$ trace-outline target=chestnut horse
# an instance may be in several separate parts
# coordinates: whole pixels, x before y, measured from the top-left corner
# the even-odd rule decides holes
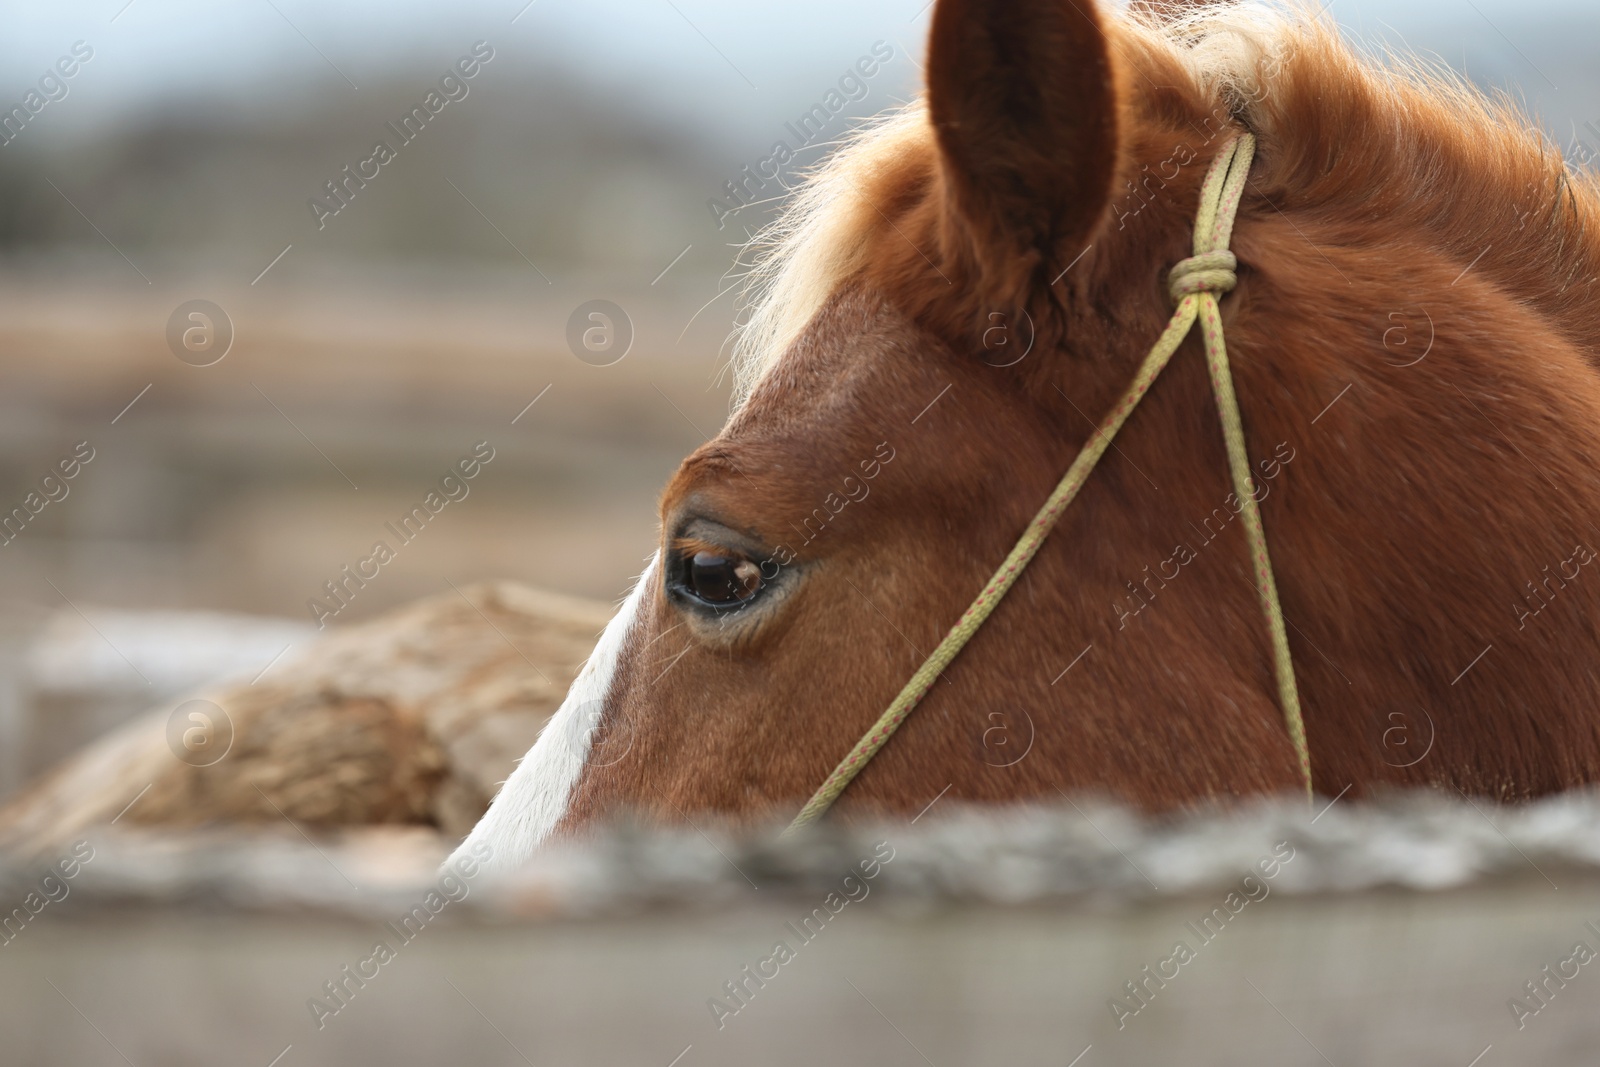
[[[685,461],[661,498],[661,545],[562,706],[471,836],[513,866],[545,839],[622,812],[656,822],[790,818],[876,718],[972,600],[1122,390],[1173,312],[1166,275],[1188,253],[1201,178],[1241,130],[1258,140],[1233,235],[1239,283],[1220,305],[1302,703],[1314,787],[1326,796],[1419,784],[1507,801],[1569,788],[1600,778],[1600,536],[1599,191],[1509,109],[1435,75],[1373,68],[1316,19],[1249,4],[1117,13],[1082,0],[938,0],[928,54],[926,99],[866,132],[814,177],[777,228],[736,360],[738,406],[724,430]],[[1144,399],[1014,590],[840,799],[835,817],[915,816],[932,802],[1047,802],[1091,792],[1149,811],[1301,788],[1198,337],[1191,335]]]

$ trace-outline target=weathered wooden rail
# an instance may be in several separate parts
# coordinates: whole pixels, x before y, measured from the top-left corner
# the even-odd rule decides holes
[[[1314,822],[1301,802],[1160,826],[1105,808],[1000,815],[937,810],[917,825],[830,830],[784,846],[768,836],[614,834],[547,854],[516,878],[492,884],[478,875],[440,884],[434,868],[446,843],[425,829],[371,829],[310,841],[291,831],[185,833],[98,829],[62,900],[45,905],[0,948],[0,1020],[9,1062],[36,1064],[265,1064],[520,1063],[1070,1065],[1404,1064],[1408,1067],[1590,1063],[1600,1040],[1600,969],[1575,959],[1574,945],[1600,950],[1600,803],[1586,796],[1497,811],[1420,797],[1370,809],[1338,804]],[[3,883],[19,902],[42,875],[13,865]]]

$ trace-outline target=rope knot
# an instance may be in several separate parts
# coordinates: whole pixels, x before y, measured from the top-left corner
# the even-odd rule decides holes
[[[1232,252],[1225,249],[1200,254],[1181,260],[1172,267],[1168,280],[1169,293],[1175,301],[1180,301],[1187,295],[1201,292],[1224,293],[1232,290],[1237,285],[1237,260]]]

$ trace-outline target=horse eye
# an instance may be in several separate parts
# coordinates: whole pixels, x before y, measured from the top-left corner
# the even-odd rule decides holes
[[[755,563],[742,557],[722,555],[714,552],[699,551],[686,561],[684,583],[690,593],[702,601],[716,607],[734,606],[748,601],[758,592],[762,585],[760,569]]]

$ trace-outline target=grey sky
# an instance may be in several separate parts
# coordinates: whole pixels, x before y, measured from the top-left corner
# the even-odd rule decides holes
[[[525,0],[334,0],[96,0],[92,3],[0,3],[0,99],[18,98],[77,39],[95,47],[95,58],[71,88],[78,102],[51,120],[59,137],[86,134],[131,109],[246,100],[265,112],[302,106],[304,87],[331,77],[356,83],[384,74],[428,78],[478,38],[486,39],[516,64],[559,69],[608,89],[627,107],[737,142],[770,128],[798,104],[825,90],[836,74],[881,38],[919,59],[926,22],[925,0],[778,0],[752,4],[720,0],[539,0],[524,8]],[[1600,110],[1593,81],[1574,69],[1600,40],[1600,5],[1584,0],[1336,0],[1329,9],[1358,37],[1431,52],[1487,84],[1514,85],[1566,135],[1567,127]],[[882,91],[902,95],[915,85],[915,68],[902,63],[902,81]]]

